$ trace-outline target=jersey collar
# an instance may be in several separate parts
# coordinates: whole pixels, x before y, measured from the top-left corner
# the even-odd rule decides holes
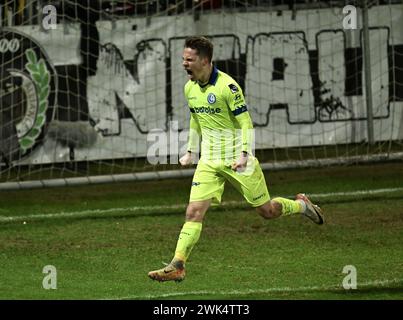
[[[213,69],[208,82],[204,85],[203,86],[199,84],[199,86],[203,88],[204,87],[205,87],[210,84],[213,85],[215,85],[217,81],[218,75],[218,70],[213,64]]]

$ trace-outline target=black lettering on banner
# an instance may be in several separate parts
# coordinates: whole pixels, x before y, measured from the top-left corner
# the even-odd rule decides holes
[[[284,80],[284,75],[285,69],[287,65],[284,60],[284,58],[274,58],[273,61],[273,67],[272,76],[272,80]]]

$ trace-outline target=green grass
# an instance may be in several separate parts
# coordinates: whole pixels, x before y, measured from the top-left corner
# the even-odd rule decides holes
[[[403,191],[359,195],[318,197],[317,201],[326,212],[326,225],[318,226],[299,216],[291,216],[269,221],[261,219],[254,211],[243,203],[235,206],[225,205],[230,200],[242,200],[237,192],[228,184],[224,196],[224,206],[211,209],[207,214],[201,237],[187,264],[187,278],[181,284],[152,282],[147,276],[148,271],[162,266],[162,261],[169,262],[176,244],[176,240],[184,219],[184,209],[188,198],[191,179],[148,182],[0,192],[0,216],[26,216],[25,223],[21,220],[0,223],[0,299],[277,299],[403,299]],[[403,187],[403,167],[401,162],[375,165],[269,172],[266,176],[271,195],[289,196],[301,191],[312,194]],[[132,211],[112,211],[79,218],[34,218],[39,214],[88,210],[181,204],[179,209],[174,207]],[[343,290],[342,285],[344,276],[343,267],[347,265],[354,265],[357,270],[358,290]],[[42,288],[43,268],[48,264],[57,268],[57,290],[46,290]]]

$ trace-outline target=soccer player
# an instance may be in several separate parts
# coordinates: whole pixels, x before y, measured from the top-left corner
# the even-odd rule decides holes
[[[151,279],[159,281],[182,281],[185,276],[185,264],[201,233],[204,216],[211,204],[220,204],[224,188],[225,180],[229,181],[244,197],[249,204],[264,218],[269,219],[276,218],[282,215],[302,214],[317,224],[323,224],[324,220],[321,209],[310,201],[304,194],[296,194],[296,201],[279,197],[270,199],[264,176],[257,158],[252,154],[253,132],[253,126],[241,88],[229,75],[217,69],[212,63],[213,45],[206,37],[191,37],[186,39],[183,52],[183,66],[188,75],[189,80],[186,84],[184,90],[190,112],[190,128],[188,142],[188,151],[180,160],[181,165],[185,166],[193,163],[201,135],[201,155],[193,179],[189,203],[186,210],[186,220],[180,233],[173,260],[164,268],[149,272],[148,275]]]

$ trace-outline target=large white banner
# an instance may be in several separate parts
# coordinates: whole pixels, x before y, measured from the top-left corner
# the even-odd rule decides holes
[[[189,113],[183,93],[183,87],[188,78],[182,68],[182,53],[185,36],[204,35],[211,38],[215,46],[214,61],[218,68],[232,75],[243,87],[249,110],[255,126],[256,148],[289,147],[361,142],[367,139],[367,119],[362,27],[359,22],[356,30],[344,30],[342,9],[333,9],[292,11],[243,13],[214,13],[202,15],[196,22],[191,15],[153,18],[137,18],[113,21],[99,21],[95,24],[86,26],[95,36],[83,39],[81,26],[77,24],[58,25],[57,29],[47,31],[31,26],[2,30],[0,53],[3,57],[2,74],[8,74],[15,90],[20,86],[32,108],[19,106],[20,117],[9,133],[9,141],[19,148],[18,164],[144,157],[158,132],[176,133],[166,141],[168,145],[164,152],[176,154],[184,147],[189,119]],[[402,79],[402,69],[403,35],[402,5],[375,7],[369,10],[371,79],[374,123],[374,136],[377,141],[403,139],[403,101],[402,86],[396,78]],[[26,92],[39,86],[43,90],[30,100]],[[3,104],[3,110],[12,110],[16,106],[10,103]],[[83,42],[91,48],[83,51]]]

